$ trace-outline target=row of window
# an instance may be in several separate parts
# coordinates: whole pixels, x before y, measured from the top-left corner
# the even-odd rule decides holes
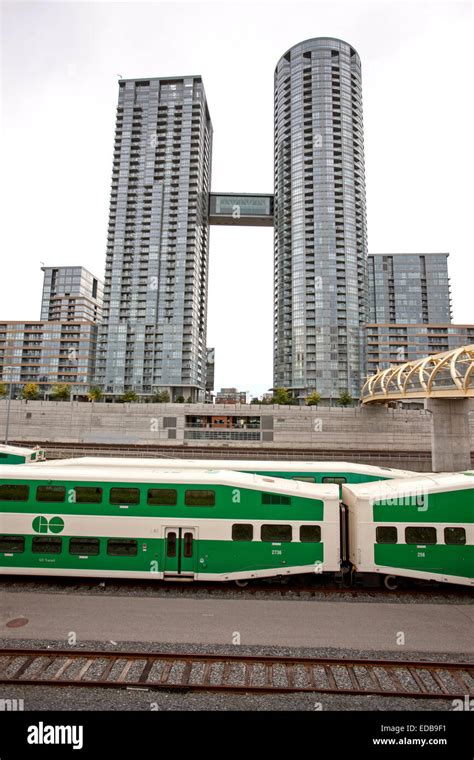
[[[405,527],[405,544],[433,545],[437,543],[437,532],[435,527],[418,526],[416,527]],[[449,545],[466,545],[466,532],[464,528],[460,527],[446,527],[444,530],[444,544]],[[376,528],[376,542],[380,544],[398,544],[398,531],[397,527],[391,526],[380,526]]]
[[[101,504],[103,499],[103,489],[99,487],[83,486],[77,486],[70,489],[71,503]],[[109,489],[109,503],[113,505],[140,505],[140,490],[136,488],[126,488],[119,487]],[[176,489],[151,488],[147,490],[147,504],[154,506],[176,506],[178,495]],[[45,485],[36,487],[36,501],[40,503],[64,503],[66,499],[66,487]],[[215,490],[185,490],[185,506],[215,506]],[[23,485],[13,485],[7,484],[0,486],[0,501],[29,501],[29,486]]]
[[[262,542],[292,542],[292,525],[261,525],[260,538]],[[62,550],[62,538],[55,536],[32,537],[31,553],[42,554],[60,554]],[[69,539],[69,554],[96,556],[100,551],[100,539],[79,537]],[[107,555],[112,556],[136,556],[138,543],[136,539],[107,539]],[[25,548],[25,537],[16,535],[0,535],[0,553],[23,553]],[[304,542],[319,543],[321,539],[321,527],[317,525],[304,525],[299,528],[299,541]],[[254,526],[250,524],[233,524],[232,529],[232,541],[252,541],[254,537]],[[177,536],[169,533],[168,542],[170,541],[170,536]],[[185,535],[192,536],[191,532]]]

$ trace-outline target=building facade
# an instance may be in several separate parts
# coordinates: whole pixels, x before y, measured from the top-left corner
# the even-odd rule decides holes
[[[451,306],[450,283],[448,273],[448,253],[408,254],[369,254],[368,262],[369,323],[447,324],[451,322]]]
[[[145,397],[166,389],[172,399],[205,400],[208,263],[208,204],[211,174],[212,126],[201,76],[186,77],[120,80],[116,124],[106,263],[103,322],[99,334],[95,380],[108,396],[117,396],[130,389]]]
[[[101,321],[102,315],[103,291],[103,282],[99,280],[85,268],[80,266],[66,267],[42,267],[44,277],[40,319],[46,321],[64,321],[85,320],[97,323]]]
[[[348,390],[355,398],[359,395],[365,372],[365,325],[367,317],[367,237],[361,77],[361,64],[357,52],[346,42],[330,38],[316,38],[295,45],[282,56],[276,67],[274,84],[275,116],[274,176],[275,180],[274,216],[274,387],[288,387],[296,397],[302,398],[316,388],[324,399]]]
[[[367,372],[369,376],[374,374],[380,370],[393,366],[463,346],[474,344],[474,325],[470,325],[447,323],[443,324],[427,323],[418,324],[410,323],[374,323],[367,325]]]
[[[239,391],[237,388],[231,387],[229,388],[221,388],[216,395],[215,404],[247,404],[247,391]]]
[[[44,277],[41,307],[41,320],[24,322],[16,321],[0,321],[0,381],[13,384],[15,394],[20,393],[24,385],[31,383],[38,385],[41,395],[47,395],[54,384],[69,384],[74,395],[85,395],[90,388],[93,379],[98,328],[102,310],[103,283],[86,269],[79,267],[42,267]]]

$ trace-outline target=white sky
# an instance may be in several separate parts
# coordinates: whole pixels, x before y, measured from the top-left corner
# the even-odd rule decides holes
[[[455,322],[474,323],[472,220],[472,33],[470,4],[454,2],[434,3],[347,2],[278,3],[42,2],[2,2],[2,162],[3,190],[1,238],[0,319],[39,319],[42,281],[40,262],[50,265],[83,265],[103,279],[118,75],[136,77],[202,74],[214,128],[212,191],[273,192],[273,70],[280,56],[291,46],[309,37],[336,36],[355,46],[362,61],[366,162],[369,253],[449,251]],[[208,344],[216,347],[216,388],[232,385],[259,394],[272,386],[273,233],[271,229],[211,227]]]

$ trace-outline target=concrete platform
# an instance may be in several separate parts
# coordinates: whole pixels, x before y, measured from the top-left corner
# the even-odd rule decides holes
[[[4,593],[0,599],[0,638],[66,641],[70,632],[75,632],[78,643],[86,640],[167,643],[236,644],[236,634],[240,635],[240,644],[300,647],[332,647],[344,649],[426,652],[474,653],[474,606],[453,604],[361,603],[298,601],[236,600],[214,599],[115,597],[34,593]],[[7,622],[24,617],[29,621],[19,627],[7,627]],[[405,644],[399,645],[400,633],[404,634]]]

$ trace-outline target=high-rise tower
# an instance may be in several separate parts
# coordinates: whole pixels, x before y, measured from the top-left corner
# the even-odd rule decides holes
[[[120,80],[116,125],[105,279],[103,323],[100,329],[95,378],[107,394],[118,395],[130,389],[143,396],[166,390],[173,401],[181,397],[204,401],[206,377],[206,340],[208,261],[208,203],[211,169],[212,127],[201,76]]]
[[[294,397],[303,397],[316,388],[324,399],[331,398],[346,390],[357,398],[365,375],[365,345],[364,328],[367,306],[367,240],[361,80],[361,64],[357,52],[345,41],[329,38],[316,38],[299,43],[286,52],[277,63],[274,81],[275,121],[274,169],[275,179],[274,306],[274,386],[291,388]]]

